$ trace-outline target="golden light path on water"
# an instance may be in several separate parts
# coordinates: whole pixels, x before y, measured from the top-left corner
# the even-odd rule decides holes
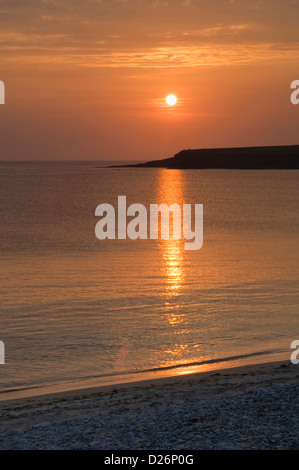
[[[172,231],[170,227],[170,240],[161,240],[161,246],[165,278],[167,283],[166,288],[166,297],[173,297],[179,295],[180,289],[182,288],[185,274],[184,271],[184,247],[183,240],[177,240],[172,238]],[[158,192],[159,200],[159,204],[165,204],[169,205],[174,204],[179,204],[181,208],[184,202],[184,181],[182,171],[177,170],[170,172],[167,170],[163,170],[159,172]]]
[[[165,301],[164,310],[167,321],[173,329],[173,333],[178,341],[170,348],[165,349],[165,352],[170,359],[163,364],[167,366],[178,362],[183,355],[188,345],[181,340],[182,335],[190,334],[190,330],[186,316],[182,308],[181,301],[181,293],[184,286],[185,276],[184,239],[178,240],[172,238],[172,230],[170,230],[170,236],[169,240],[161,240],[160,245],[162,257],[162,268],[164,272],[165,286]],[[161,170],[159,173],[158,192],[159,196],[159,204],[163,203],[169,205],[177,203],[182,209],[184,202],[184,179],[183,172],[179,170],[169,172],[168,170]]]

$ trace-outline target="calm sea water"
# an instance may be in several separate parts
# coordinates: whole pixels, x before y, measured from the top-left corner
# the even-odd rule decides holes
[[[131,169],[112,169],[98,168],[96,163],[1,163],[0,168],[0,238],[1,268],[0,279],[1,307],[0,338],[6,345],[6,364],[0,366],[1,391],[37,388],[54,384],[66,387],[92,380],[96,383],[116,382],[130,374],[137,377],[149,371],[189,371],[208,363],[218,363],[244,357],[249,362],[260,354],[268,361],[273,353],[290,352],[290,342],[299,336],[298,299],[299,171],[258,171]],[[201,250],[185,252],[183,241],[171,240],[98,240],[95,236],[95,208],[103,201],[117,206],[117,195],[127,195],[128,204],[139,202],[148,207],[152,203],[202,203],[204,207],[204,242]]]

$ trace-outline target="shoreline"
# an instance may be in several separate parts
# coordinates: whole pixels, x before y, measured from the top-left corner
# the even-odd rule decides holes
[[[213,362],[208,361],[200,365],[190,365],[165,368],[164,370],[114,375],[105,377],[85,380],[84,379],[71,382],[37,386],[25,388],[12,388],[8,390],[0,391],[0,405],[13,401],[17,402],[30,399],[49,399],[56,398],[73,397],[97,393],[103,390],[116,389],[124,387],[141,386],[149,383],[172,382],[182,377],[190,378],[199,375],[231,370],[236,370],[261,364],[263,365],[287,362],[291,353],[284,353],[274,353],[267,355],[263,353],[248,357],[241,357],[234,359],[225,361]],[[270,361],[265,361],[266,357]]]
[[[107,386],[93,389],[6,401],[0,404],[0,449],[99,449],[103,450],[158,449],[218,449],[235,448],[239,449],[272,448],[299,448],[298,435],[298,405],[296,401],[299,377],[299,367],[286,360],[269,363],[262,363],[145,381]]]

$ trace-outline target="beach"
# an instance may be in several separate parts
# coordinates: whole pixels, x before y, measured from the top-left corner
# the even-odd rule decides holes
[[[233,450],[268,449],[291,450],[299,449],[299,422],[298,389],[299,367],[287,361],[280,361],[164,378],[53,394],[0,402],[0,449],[87,449],[110,450]]]

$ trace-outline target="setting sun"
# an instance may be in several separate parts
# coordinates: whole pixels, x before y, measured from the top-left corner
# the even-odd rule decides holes
[[[175,105],[177,101],[177,99],[175,95],[168,95],[166,98],[166,103],[171,106]]]

